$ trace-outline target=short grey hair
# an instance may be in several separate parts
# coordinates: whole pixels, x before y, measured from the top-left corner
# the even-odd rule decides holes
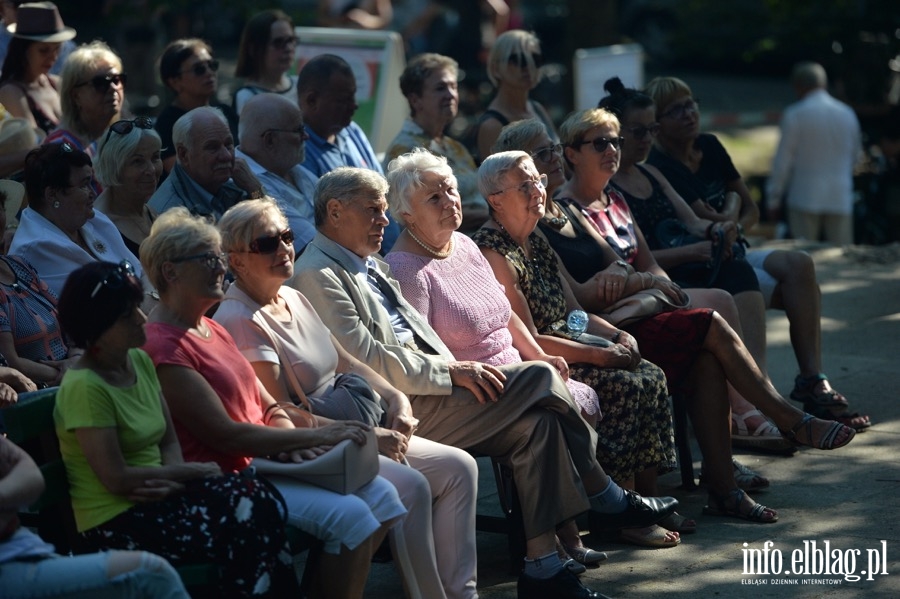
[[[531,161],[531,156],[524,151],[514,150],[496,153],[485,158],[478,170],[478,187],[482,195],[486,198],[498,192],[502,187],[505,175],[526,160]]]
[[[205,115],[216,118],[222,122],[230,132],[230,127],[227,119],[220,109],[212,106],[202,106],[193,109],[184,114],[174,123],[172,131],[172,142],[176,149],[180,145],[190,150],[193,146],[192,131],[196,121],[200,118]]]
[[[491,150],[491,154],[495,153],[514,150],[529,151],[525,148],[530,148],[542,134],[549,134],[545,125],[538,119],[532,118],[513,122],[503,127]]]
[[[388,164],[387,173],[387,180],[389,187],[387,198],[393,219],[402,226],[406,225],[403,213],[411,213],[411,197],[415,190],[419,189],[423,186],[422,177],[423,173],[433,173],[446,178],[451,178],[455,187],[457,183],[456,178],[445,157],[437,155],[422,147],[417,147],[410,152],[397,157]]]
[[[153,222],[150,234],[140,245],[140,261],[152,285],[160,292],[167,291],[167,284],[162,272],[163,264],[177,258],[195,253],[200,246],[221,244],[220,232],[204,217],[192,215],[187,208],[181,206],[168,209]]]
[[[126,163],[131,158],[140,142],[146,137],[155,139],[161,149],[161,138],[155,129],[142,129],[136,126],[130,132],[126,134],[113,133],[108,135],[99,147],[97,155],[93,161],[96,177],[103,187],[116,187],[122,185],[121,174]]]
[[[339,167],[327,173],[320,178],[316,186],[314,208],[315,225],[318,229],[326,222],[327,210],[327,204],[330,199],[336,199],[344,203],[363,197],[370,198],[379,198],[385,196],[388,191],[388,183],[380,173],[367,169],[352,167]]]
[[[819,88],[825,88],[827,85],[827,75],[825,69],[821,64],[814,62],[800,62],[795,65],[792,71],[791,80],[794,85],[802,90],[806,91]]]
[[[228,252],[246,251],[253,240],[253,231],[260,223],[264,216],[271,216],[280,228],[287,228],[288,220],[274,199],[268,196],[262,199],[241,201],[226,211],[217,224],[222,240],[223,251]]]

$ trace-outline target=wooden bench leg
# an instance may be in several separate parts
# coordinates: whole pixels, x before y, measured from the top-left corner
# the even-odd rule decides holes
[[[672,397],[673,403],[673,419],[675,440],[681,474],[682,485],[679,487],[686,490],[695,490],[697,486],[694,478],[693,461],[688,428],[688,417],[684,397],[676,395]]]

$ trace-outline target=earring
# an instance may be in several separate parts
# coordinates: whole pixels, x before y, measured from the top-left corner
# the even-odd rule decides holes
[[[52,205],[53,208],[59,208],[60,204],[59,201],[54,201]]]

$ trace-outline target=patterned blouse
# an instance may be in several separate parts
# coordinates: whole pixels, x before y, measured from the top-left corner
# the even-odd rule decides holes
[[[62,335],[57,316],[57,298],[39,278],[34,268],[21,257],[9,255],[0,255],[0,260],[4,261],[13,272],[15,279],[12,284],[0,284],[0,332],[8,332],[12,334],[17,352],[20,357],[35,361],[46,360],[60,360],[67,357],[68,349]]]

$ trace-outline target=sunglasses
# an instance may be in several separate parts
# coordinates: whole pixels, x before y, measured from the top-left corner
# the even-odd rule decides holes
[[[127,260],[123,260],[116,266],[114,270],[110,271],[104,279],[98,282],[91,293],[90,298],[92,299],[104,288],[115,289],[124,287],[129,281],[137,279],[136,274],[131,264]]]
[[[295,46],[298,42],[298,38],[295,36],[279,36],[271,39],[269,43],[277,50],[281,50],[285,49],[288,45]]]
[[[220,64],[218,60],[214,59],[203,61],[199,61],[195,63],[189,68],[181,72],[182,74],[191,71],[195,76],[200,77],[204,75],[209,71],[213,73],[217,72]]]
[[[519,53],[515,53],[510,55],[507,61],[509,65],[518,67],[523,69],[528,67],[527,55]],[[540,67],[542,64],[542,55],[539,53],[531,53],[530,55],[535,67]]]
[[[653,123],[646,127],[638,125],[629,127],[623,127],[636,139],[644,139],[648,134],[652,137],[654,137],[659,133],[660,127],[659,123]]]
[[[534,188],[541,190],[546,188],[548,182],[548,178],[546,174],[541,174],[538,179],[529,179],[517,185],[505,188],[490,195],[496,195],[504,193],[509,190],[514,189],[518,190],[521,193],[526,195]]]
[[[227,254],[223,252],[219,253],[211,252],[205,252],[205,253],[179,257],[171,259],[170,262],[176,263],[180,263],[188,261],[201,260],[209,270],[214,271],[217,267],[227,268]]]
[[[689,101],[671,108],[661,115],[661,117],[666,118],[681,119],[688,113],[699,113],[699,108],[700,100],[696,98],[691,98]]]
[[[127,73],[118,73],[114,74],[98,75],[86,81],[77,84],[73,87],[81,87],[88,84],[92,85],[95,91],[102,94],[107,92],[112,85],[120,85],[124,87],[127,81]]]
[[[563,152],[563,148],[562,144],[554,144],[554,145],[543,147],[536,150],[529,155],[533,158],[536,158],[545,163],[550,163],[555,156],[561,156]]]
[[[287,246],[291,246],[294,240],[294,235],[292,230],[289,228],[278,234],[271,236],[263,236],[254,240],[249,243],[249,253],[271,254],[276,252],[283,241]]]
[[[594,139],[581,141],[578,145],[592,144],[593,148],[598,153],[604,153],[608,147],[612,147],[615,152],[620,150],[622,141],[620,137],[609,138],[599,137]]]
[[[113,132],[114,132],[120,135],[129,135],[136,127],[145,130],[149,130],[153,128],[153,121],[148,117],[138,117],[132,120],[121,120],[114,123],[109,127],[107,134],[104,139],[103,143],[104,147]]]

